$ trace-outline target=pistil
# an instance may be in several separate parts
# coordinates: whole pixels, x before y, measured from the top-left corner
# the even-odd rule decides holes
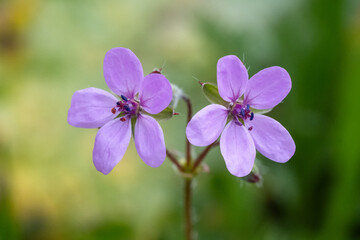
[[[249,104],[235,103],[230,103],[229,108],[229,110],[232,115],[235,119],[236,123],[239,125],[244,125],[244,121],[248,119],[251,121],[254,119],[254,113],[250,110],[250,106]],[[250,131],[253,129],[251,128],[252,129],[247,129]]]
[[[116,106],[111,109],[111,112],[114,114],[118,113],[118,116],[116,117],[120,117],[120,121],[124,122],[127,119],[129,119],[134,116],[139,114],[140,110],[140,106],[139,102],[133,99],[130,99],[123,95],[119,96],[121,97],[120,101],[116,102]]]

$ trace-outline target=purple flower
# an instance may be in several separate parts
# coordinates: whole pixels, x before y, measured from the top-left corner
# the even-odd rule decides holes
[[[168,106],[172,98],[172,91],[170,83],[163,75],[155,73],[144,76],[141,63],[134,53],[130,50],[125,48],[114,48],[107,52],[105,56],[103,68],[105,80],[110,89],[120,97],[116,98],[111,94],[103,90],[95,88],[89,88],[77,91],[73,95],[70,108],[68,114],[68,123],[73,126],[84,128],[97,128],[101,127],[96,136],[93,152],[93,161],[96,169],[104,174],[108,174],[122,158],[126,151],[131,137],[132,127],[131,119],[135,117],[136,121],[134,128],[134,133],[135,145],[139,155],[146,164],[152,167],[157,167],[162,164],[166,156],[166,151],[162,129],[155,119],[144,113],[155,114],[160,112]]]
[[[285,98],[291,89],[291,80],[289,75],[286,70],[280,67],[271,67],[260,71],[248,81],[248,73],[244,65],[236,56],[230,55],[219,59],[217,66],[217,77],[219,94],[227,103],[227,107],[216,104],[209,105],[198,112],[191,120],[186,129],[186,135],[191,144],[198,146],[206,146],[212,143],[222,134],[220,140],[220,148],[227,167],[230,173],[236,176],[241,177],[248,175],[251,171],[253,167],[257,149],[261,154],[270,159],[277,162],[283,163],[289,160],[293,155],[295,151],[295,144],[290,134],[280,123],[269,117],[255,113],[253,109],[257,109],[261,110],[273,108]],[[230,120],[226,126],[228,118]]]

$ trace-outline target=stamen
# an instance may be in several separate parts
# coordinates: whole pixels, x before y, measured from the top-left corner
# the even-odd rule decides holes
[[[250,131],[253,129],[253,126],[252,126],[247,129]]]
[[[235,124],[239,126],[243,126],[242,125],[239,121],[238,119],[236,122],[235,120]]]
[[[252,111],[251,114],[250,121],[253,120],[254,117],[254,113]]]
[[[121,122],[125,122],[126,120],[126,118],[125,117],[121,117],[120,120]]]
[[[244,121],[248,119],[252,121],[254,117],[254,113],[250,111],[250,104],[246,104],[236,103],[230,103],[228,108],[230,112],[234,117],[239,119],[240,121]]]
[[[124,95],[121,95],[121,97],[124,101],[128,101],[128,97],[127,99]]]
[[[116,110],[114,106],[111,110],[111,111],[114,115],[116,112]]]
[[[243,120],[240,118],[236,117],[234,118],[235,120],[235,124],[239,126],[242,126],[243,124]]]
[[[130,108],[128,105],[125,105],[124,107],[126,111],[130,112],[131,109]]]
[[[241,108],[241,114],[244,118],[245,115],[245,112],[243,108]]]

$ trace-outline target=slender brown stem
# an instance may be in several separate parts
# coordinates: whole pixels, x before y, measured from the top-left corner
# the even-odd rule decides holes
[[[192,238],[192,226],[191,207],[191,193],[192,195],[191,187],[192,179],[185,179],[184,196],[184,200],[185,218],[185,239],[187,240],[191,240]]]
[[[197,159],[195,161],[193,166],[192,171],[195,171],[198,166],[202,161],[210,150],[212,148],[219,145],[219,141],[217,141],[213,143],[203,150],[200,155],[198,155]]]
[[[183,172],[184,170],[183,168],[179,163],[174,155],[167,149],[166,150],[166,154],[169,159],[175,164],[180,172]]]
[[[192,107],[190,99],[186,96],[183,96],[182,98],[185,102],[187,106],[188,110],[187,120],[187,124],[191,119],[192,115]],[[189,167],[191,162],[191,145],[187,138],[186,139],[186,161],[187,167]]]

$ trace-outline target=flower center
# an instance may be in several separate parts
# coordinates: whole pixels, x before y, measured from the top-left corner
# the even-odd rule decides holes
[[[231,115],[235,118],[236,122],[240,124],[240,125],[244,125],[244,120],[250,119],[248,120],[252,121],[254,117],[254,113],[250,110],[250,106],[249,104],[231,103],[230,106],[229,105]],[[251,130],[250,128],[249,130]]]
[[[120,117],[120,121],[126,121],[126,119],[130,119],[131,117],[135,116],[139,113],[140,109],[140,103],[133,99],[129,99],[123,95],[121,95],[121,100],[117,102],[116,101],[116,106],[111,109],[111,112],[114,114],[118,113],[117,117]]]

